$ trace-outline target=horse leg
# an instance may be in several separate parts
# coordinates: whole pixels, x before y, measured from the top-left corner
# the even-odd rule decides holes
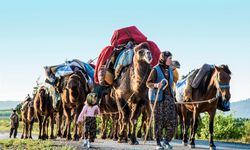
[[[179,120],[180,130],[179,139],[183,139],[183,127],[184,129],[183,124],[182,114],[179,114]]]
[[[188,135],[187,137],[188,133],[188,124],[189,118],[188,120],[187,110],[183,104],[181,107],[182,116],[183,124],[183,131],[184,129],[183,134],[183,142],[184,146],[187,146],[188,144],[187,145],[188,141]]]
[[[214,109],[214,110],[209,112],[209,117],[210,115],[209,120],[209,126],[210,140],[209,138],[210,146],[210,150],[216,150],[216,147],[213,141],[213,137],[214,127],[214,118],[216,113],[216,109]]]
[[[191,132],[190,144],[191,148],[195,148],[195,134],[197,130],[198,126],[198,120],[199,112],[198,114],[197,109],[198,108],[194,107],[193,116],[193,122]]]

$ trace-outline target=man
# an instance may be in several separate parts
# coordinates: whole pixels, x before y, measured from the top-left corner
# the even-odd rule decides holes
[[[13,109],[13,113],[10,115],[10,119],[11,123],[10,121],[11,126],[9,138],[11,138],[11,137],[14,131],[14,138],[16,138],[17,134],[17,129],[19,125],[19,119],[18,114],[17,114],[15,109]]]
[[[172,139],[175,132],[175,130],[177,123],[177,117],[174,98],[174,92],[172,88],[172,85],[174,81],[173,78],[173,71],[171,67],[172,61],[172,56],[171,52],[167,51],[160,53],[159,63],[151,70],[151,71],[146,83],[148,88],[149,88],[149,93],[148,93],[150,101],[153,106],[155,101],[156,101],[156,105],[154,111],[153,109],[154,118],[155,122],[154,123],[155,131],[154,129],[157,145],[157,149],[161,150],[165,148],[168,149],[172,149],[172,147],[169,143]],[[164,90],[163,87],[166,86],[162,82],[164,79],[168,81],[168,85]],[[164,136],[162,135],[164,128],[166,132]],[[164,137],[164,141],[161,145],[161,141]],[[159,91],[158,97],[156,97],[156,96]]]

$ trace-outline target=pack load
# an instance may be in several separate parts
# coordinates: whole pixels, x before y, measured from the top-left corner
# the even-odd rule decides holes
[[[46,76],[46,78],[45,82],[49,84],[48,91],[49,89],[50,94],[53,98],[53,106],[55,109],[61,99],[61,95],[63,87],[66,85],[64,81],[63,82],[63,78],[67,78],[69,76],[74,73],[74,71],[80,70],[83,73],[86,80],[88,84],[89,88],[92,88],[94,83],[94,69],[91,64],[82,62],[82,61],[75,59],[71,60],[73,61],[66,61],[65,63],[57,65],[51,66],[46,66],[44,67]]]
[[[46,76],[46,81],[44,82],[51,84],[51,85],[55,85],[55,84],[60,78],[73,74],[75,70],[81,70],[86,76],[87,81],[88,79],[88,83],[93,83],[94,75],[94,68],[90,64],[82,62],[82,61],[75,59],[71,60],[73,61],[67,61],[64,63],[59,65],[51,66],[46,66],[44,67]]]
[[[154,66],[158,63],[158,59],[160,54],[160,50],[156,44],[152,41],[147,41],[147,37],[134,26],[129,26],[131,27],[126,27],[121,29],[115,30],[111,39],[111,46],[108,46],[103,49],[99,55],[97,62],[96,68],[96,71],[94,75],[94,79],[95,83],[108,86],[108,85],[112,85],[114,80],[119,76],[122,69],[132,64],[134,52],[134,47],[139,44],[143,42],[148,42],[153,59],[151,65]]]
[[[192,93],[193,89],[198,88],[198,87],[200,84],[200,83],[206,74],[210,72],[213,67],[213,65],[205,64],[199,69],[196,69],[191,72],[186,76],[188,77],[182,78],[184,79],[178,81],[176,85],[176,91],[177,89],[176,96],[177,101],[190,101],[188,100],[192,99]]]

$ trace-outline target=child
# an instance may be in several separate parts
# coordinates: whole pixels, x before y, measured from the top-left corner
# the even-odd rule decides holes
[[[89,93],[87,96],[85,104],[78,118],[78,123],[84,121],[84,141],[82,146],[89,148],[91,147],[90,142],[94,142],[95,137],[96,133],[96,115],[100,114],[100,110],[98,106],[96,104],[97,99],[97,95],[94,93]]]

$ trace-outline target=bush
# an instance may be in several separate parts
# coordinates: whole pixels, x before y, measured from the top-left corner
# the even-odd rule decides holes
[[[223,113],[217,113],[215,117],[214,124],[214,139],[221,140],[237,139],[241,139],[245,134],[245,129],[244,120],[240,119],[235,119],[232,114],[225,116],[227,115],[223,115]],[[200,131],[200,137],[198,138],[204,139],[208,139],[209,137],[209,116],[210,115],[206,114],[202,117],[202,121]]]

